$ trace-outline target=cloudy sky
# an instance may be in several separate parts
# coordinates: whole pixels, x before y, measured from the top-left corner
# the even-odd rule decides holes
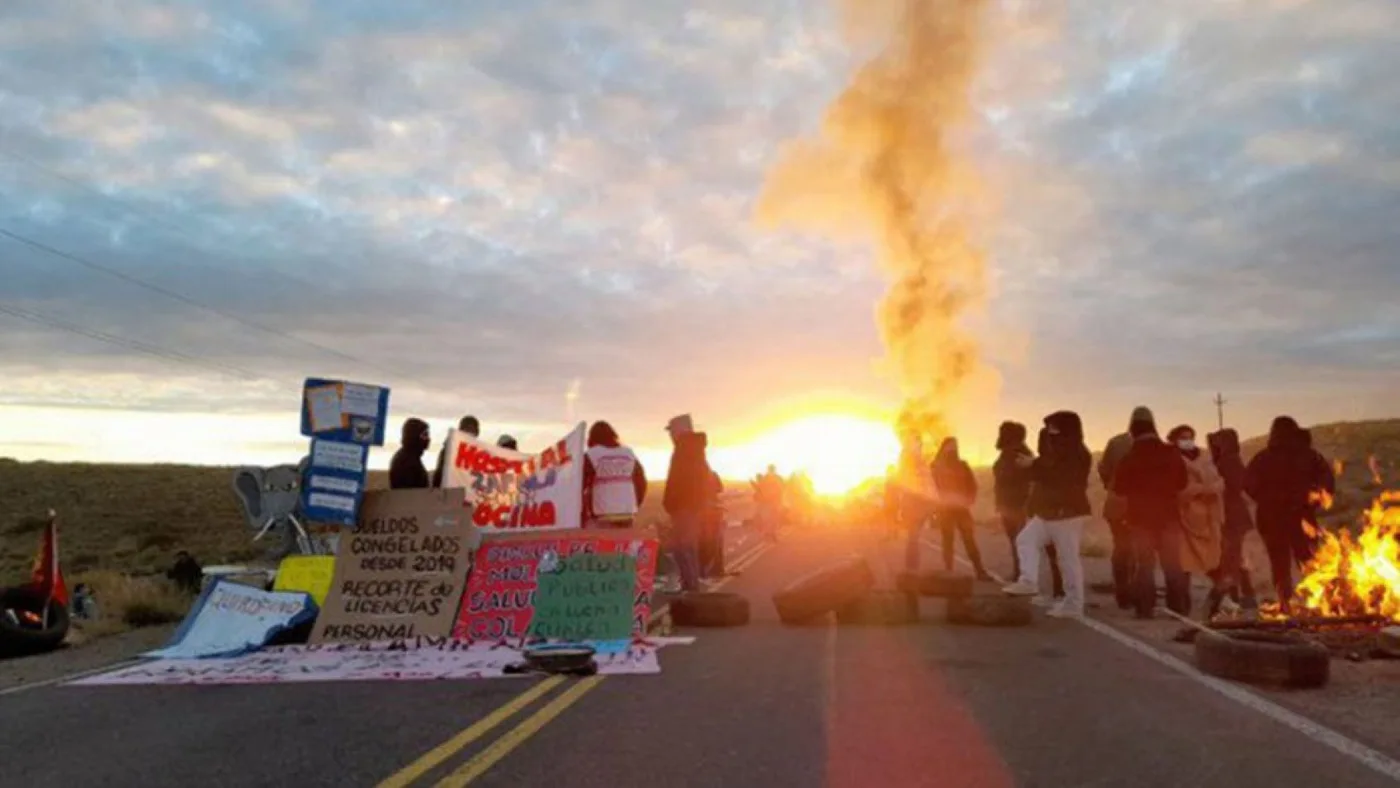
[[[0,14],[0,457],[223,462],[296,458],[298,387],[307,374],[391,385],[394,416],[424,415],[442,427],[469,411],[497,430],[543,439],[571,418],[609,418],[637,445],[657,444],[666,418],[687,409],[722,443],[809,408],[890,407],[894,388],[880,376],[873,308],[884,286],[867,249],[757,230],[751,207],[782,141],[811,132],[852,71],[834,9],[819,0],[572,0],[568,3],[333,0],[9,0]],[[1224,390],[1231,420],[1250,433],[1284,410],[1307,422],[1394,414],[1400,355],[1400,136],[1400,4],[1392,0],[1004,0],[975,98],[981,118],[966,141],[999,206],[987,233],[996,291],[971,324],[983,339],[989,371],[961,415],[970,442],[988,439],[1002,416],[1030,420],[1061,406],[1082,410],[1095,442],[1121,426],[1133,404],[1153,404],[1163,421],[1214,422],[1213,394]]]

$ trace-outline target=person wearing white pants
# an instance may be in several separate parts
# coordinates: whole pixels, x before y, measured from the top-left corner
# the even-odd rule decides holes
[[[1040,436],[1039,456],[1030,464],[1032,487],[1028,507],[1031,518],[1016,540],[1016,547],[1021,566],[1021,579],[1003,588],[1004,593],[1020,596],[1034,596],[1040,594],[1039,579],[1040,556],[1046,545],[1054,545],[1058,564],[1064,583],[1065,598],[1047,613],[1053,617],[1070,618],[1083,616],[1085,600],[1080,544],[1084,527],[1091,514],[1087,493],[1088,480],[1092,469],[1092,456],[1084,443],[1082,422],[1077,414],[1069,411],[1060,411],[1046,416]]]

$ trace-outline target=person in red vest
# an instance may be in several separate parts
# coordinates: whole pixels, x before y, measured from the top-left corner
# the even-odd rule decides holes
[[[584,528],[631,528],[647,491],[647,480],[644,467],[630,448],[621,444],[616,430],[606,421],[597,421],[589,429],[584,462]]]

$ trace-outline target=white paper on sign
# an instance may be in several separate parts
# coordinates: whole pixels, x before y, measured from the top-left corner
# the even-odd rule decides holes
[[[311,506],[338,510],[346,512],[354,512],[356,505],[354,498],[313,492],[307,497]]]
[[[311,466],[318,468],[333,469],[357,473],[363,470],[363,451],[358,445],[329,442],[315,442]]]
[[[343,423],[343,414],[340,394],[336,386],[323,386],[307,390],[306,395],[312,431],[315,433],[342,428]]]
[[[379,387],[350,383],[343,384],[342,405],[344,412],[349,415],[366,417],[372,419],[377,419],[379,415],[379,406],[381,390]]]
[[[312,475],[309,486],[314,489],[341,493],[349,495],[358,494],[360,485],[356,481],[344,478]]]

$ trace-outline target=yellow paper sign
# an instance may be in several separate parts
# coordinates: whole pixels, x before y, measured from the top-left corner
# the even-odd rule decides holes
[[[274,586],[274,591],[308,592],[319,606],[323,606],[331,585],[334,574],[335,558],[331,556],[290,556],[281,560]]]

